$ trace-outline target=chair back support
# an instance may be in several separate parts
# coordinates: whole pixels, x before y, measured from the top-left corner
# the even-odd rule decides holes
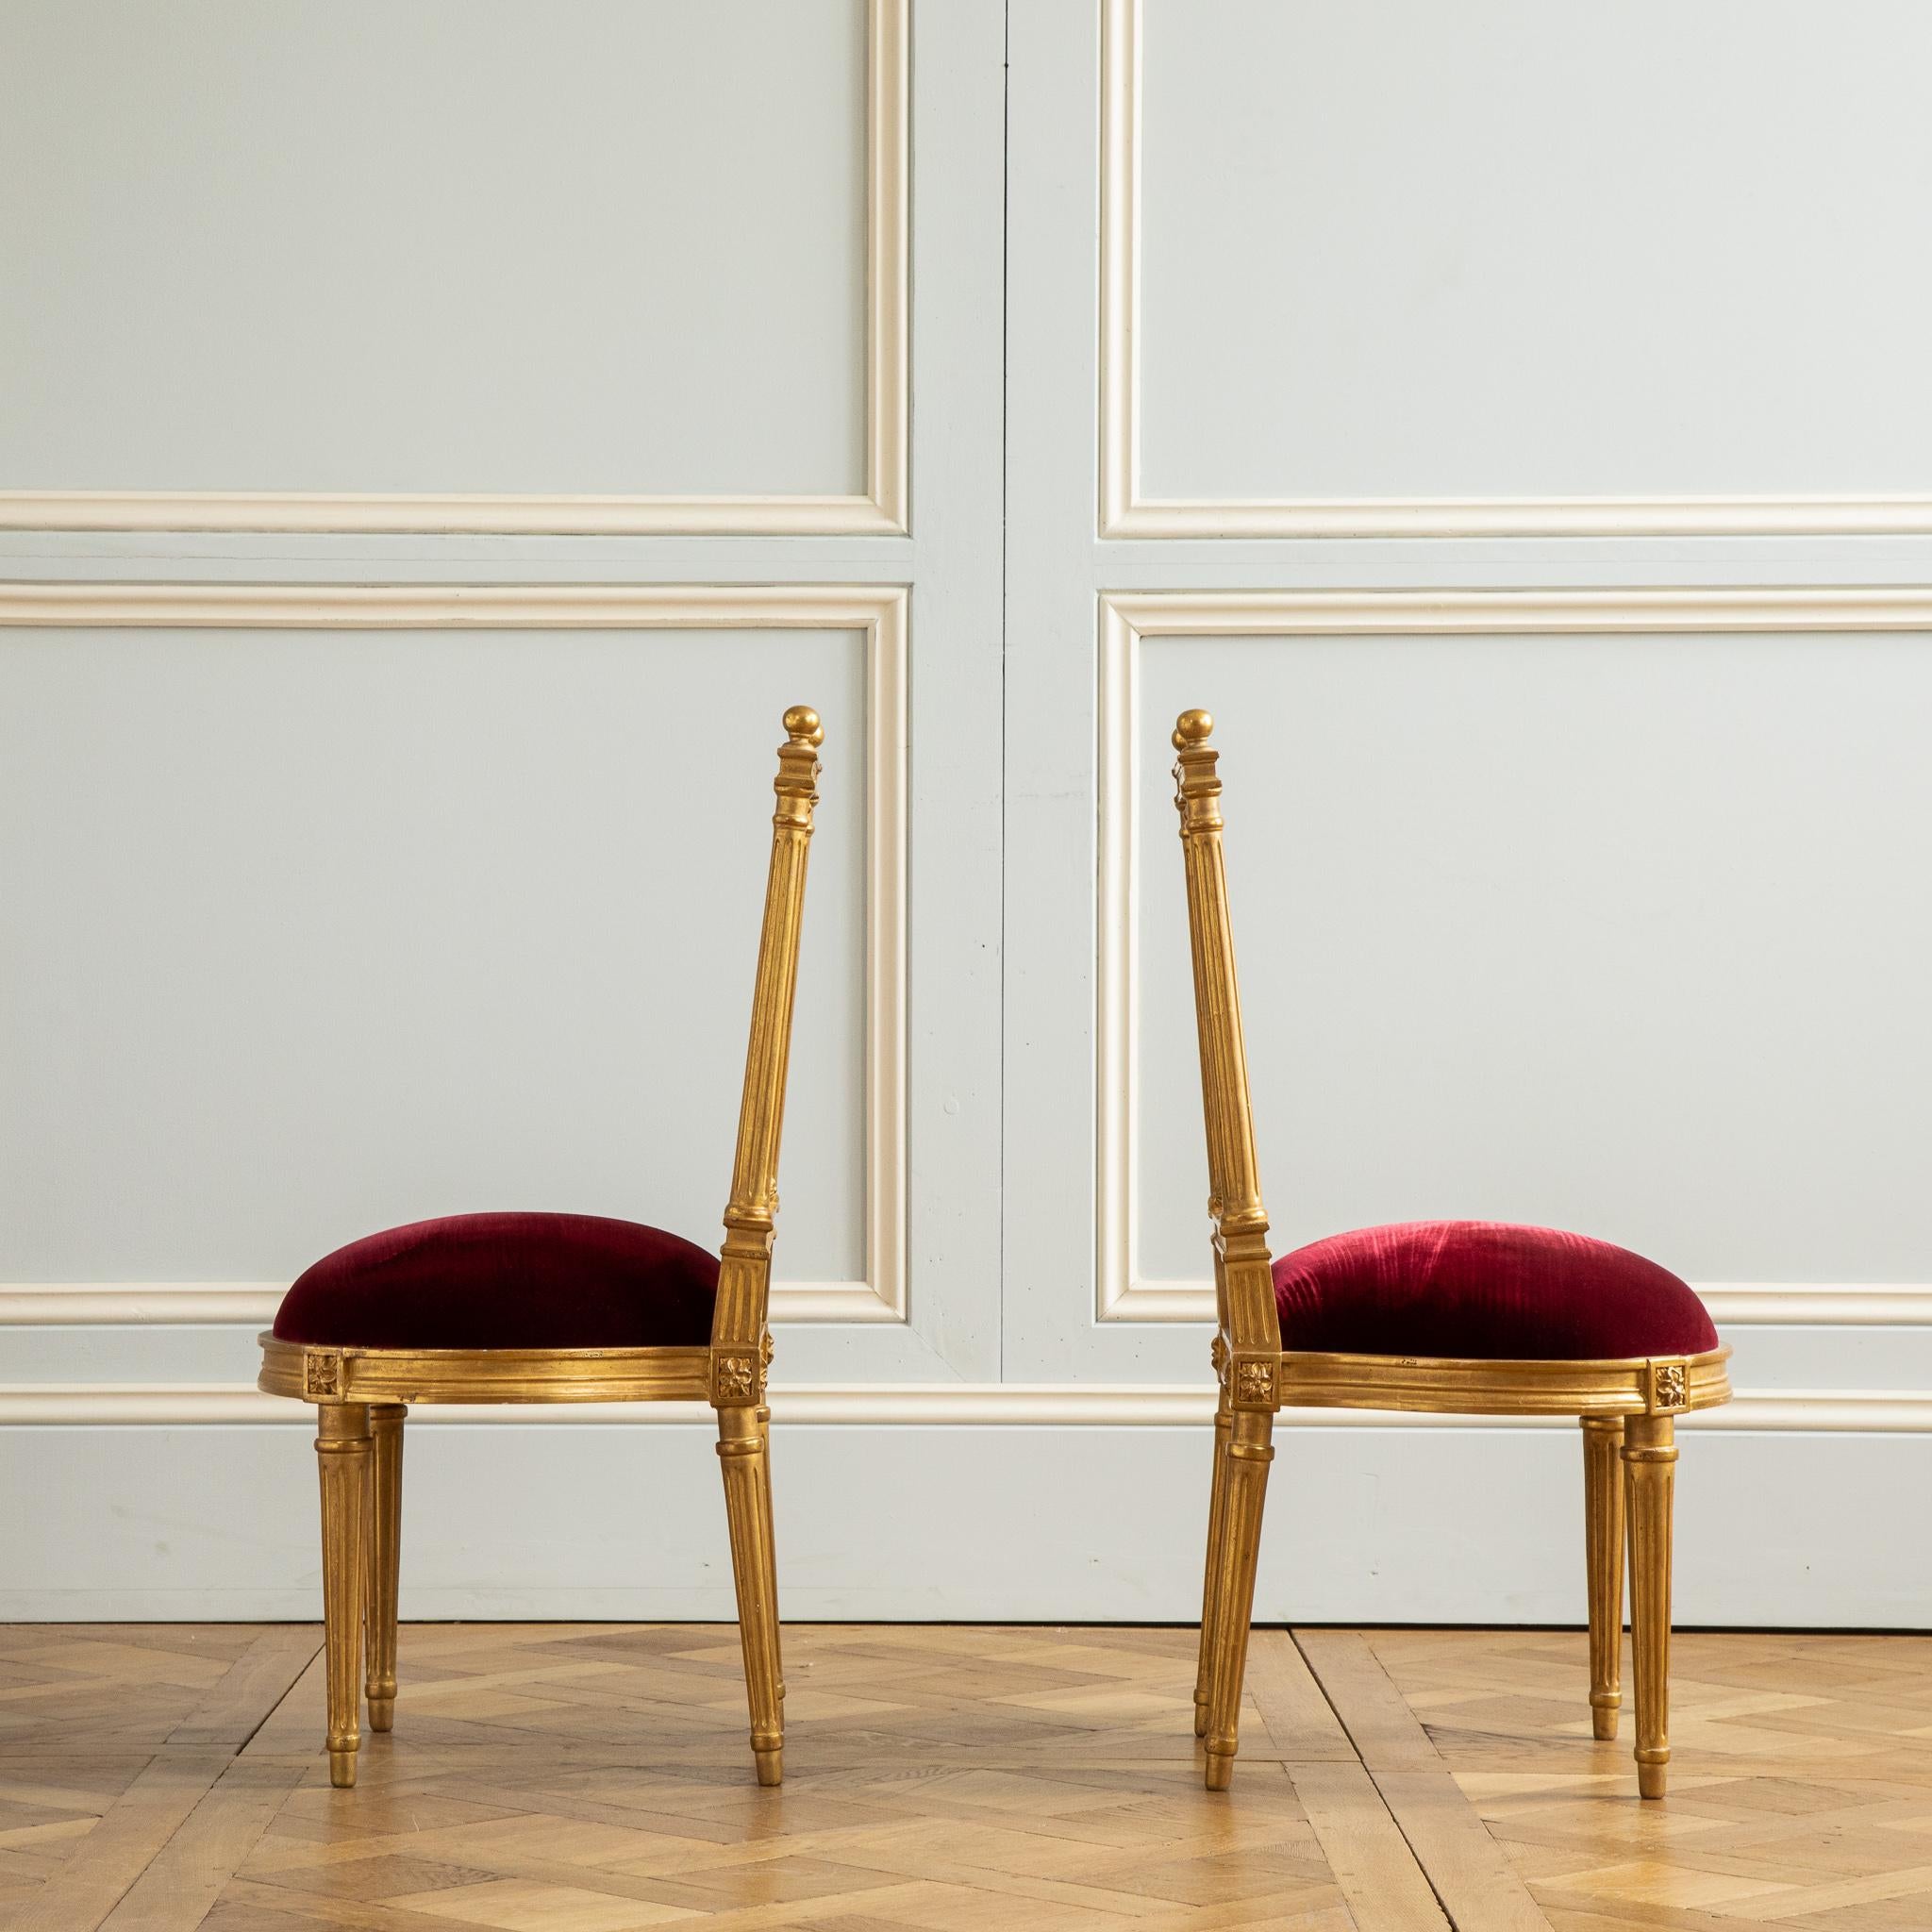
[[[1225,879],[1218,755],[1208,742],[1213,720],[1205,710],[1182,712],[1174,733],[1175,794],[1185,868],[1208,1170],[1219,1327],[1217,1361],[1227,1359],[1230,1349],[1254,1394],[1273,1408],[1278,1377],[1267,1366],[1279,1358],[1279,1333],[1272,1284],[1267,1215],[1260,1188]]]
[[[783,715],[788,742],[779,748],[774,830],[730,1198],[724,1215],[724,1238],[712,1341],[714,1359],[731,1349],[722,1370],[714,1360],[714,1399],[758,1401],[762,1395],[771,1252],[778,1200],[776,1182],[805,889],[823,730],[815,710],[794,706]]]

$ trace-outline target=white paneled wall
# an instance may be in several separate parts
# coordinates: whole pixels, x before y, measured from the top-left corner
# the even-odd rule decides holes
[[[700,0],[234,8],[20,4],[0,26],[0,1615],[310,1616],[318,1569],[306,1414],[253,1391],[254,1336],[289,1276],[337,1241],[414,1216],[507,1205],[632,1214],[706,1240],[724,1201],[778,711],[811,701],[828,727],[787,1140],[774,1394],[785,1605],[794,1616],[1186,1618],[1197,1593],[1209,1410],[1199,1124],[1165,739],[1174,709],[1205,703],[1223,720],[1231,874],[1270,1201],[1284,1243],[1353,1223],[1450,1212],[1552,1221],[1630,1241],[1699,1282],[1736,1349],[1737,1404],[1685,1428],[1677,1605],[1687,1622],[1923,1624],[1932,1568],[1895,1507],[1932,1480],[1932,1239],[1918,1203],[1931,1141],[1925,724],[1932,711],[1932,405],[1920,365],[1932,278],[1911,240],[1931,152],[1914,92],[1932,27],[1906,0],[1625,8],[1254,0]],[[405,1615],[728,1615],[724,1533],[702,1417],[428,1413],[409,1450]],[[1583,1608],[1574,1431],[1337,1415],[1288,1419],[1259,1594],[1272,1617],[1576,1621]]]

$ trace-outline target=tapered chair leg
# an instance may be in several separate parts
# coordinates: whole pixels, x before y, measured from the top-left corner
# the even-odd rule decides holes
[[[397,1686],[396,1676],[402,1463],[406,1405],[381,1404],[369,1407],[373,1438],[365,1690],[371,1731],[382,1733],[391,1731]]]
[[[1624,1477],[1621,1462],[1624,1420],[1620,1416],[1582,1418],[1591,1684],[1590,1696],[1594,1738],[1612,1740],[1617,1735],[1621,1691],[1620,1680],[1624,1621]]]
[[[759,1784],[775,1787],[782,1779],[783,1718],[774,1550],[772,1535],[769,1456],[769,1408],[728,1406],[718,1410],[722,1464],[754,1752]]]
[[[1231,1439],[1225,1458],[1226,1497],[1223,1520],[1223,1536],[1214,1585],[1213,1654],[1207,1748],[1206,1785],[1210,1790],[1227,1790],[1232,1778],[1269,1466],[1274,1457],[1271,1412],[1237,1410],[1231,1419]]]
[[[1196,1686],[1194,1691],[1194,1735],[1200,1739],[1208,1734],[1211,1703],[1217,1624],[1217,1591],[1224,1532],[1224,1517],[1228,1490],[1226,1479],[1227,1451],[1231,1435],[1231,1414],[1224,1393],[1214,1424],[1212,1468]]]
[[[782,1630],[776,1609],[775,1578],[775,1532],[770,1474],[770,1430],[768,1421],[760,1426],[764,1445],[763,1473],[759,1487],[762,1516],[763,1545],[772,1581],[770,1600],[773,1606],[770,1621],[770,1641],[776,1681],[776,1695],[781,1707],[786,1693],[782,1659]]]
[[[359,1738],[358,1718],[369,1529],[371,1449],[369,1410],[365,1404],[325,1404],[320,1407],[317,1449],[321,1489],[327,1738],[331,1785],[340,1789],[354,1786]]]
[[[1674,1469],[1677,1457],[1671,1415],[1632,1416],[1627,1423],[1624,1448],[1630,1561],[1631,1623],[1639,1785],[1641,1797],[1654,1800],[1665,1796],[1669,1755],[1669,1670]]]

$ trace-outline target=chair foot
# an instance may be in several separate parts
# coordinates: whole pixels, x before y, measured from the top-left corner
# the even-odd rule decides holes
[[[1208,1733],[1209,1719],[1208,1699],[1204,1695],[1197,1694],[1194,1706],[1194,1720],[1193,1726],[1194,1736],[1198,1739],[1204,1739]]]
[[[330,1781],[332,1788],[341,1790],[352,1789],[356,1782],[358,1743],[352,1742],[344,1747],[331,1745],[328,1751]]]
[[[783,1749],[781,1745],[768,1748],[755,1749],[755,1758],[758,1784],[762,1787],[778,1787],[783,1781]]]
[[[1638,1758],[1638,1778],[1641,1798],[1649,1800],[1665,1798],[1667,1791],[1668,1752],[1658,1761],[1649,1761],[1641,1757]]]
[[[392,1732],[395,1702],[394,1696],[383,1697],[371,1696],[367,1702],[370,1729],[377,1733]]]
[[[1231,1750],[1218,1751],[1210,1745],[1207,1753],[1205,1778],[1206,1789],[1214,1791],[1225,1791],[1231,1787],[1236,1754]]]
[[[1593,1693],[1591,1699],[1592,1730],[1594,1739],[1600,1741],[1613,1741],[1618,1736],[1620,1699],[1618,1693],[1609,1693],[1606,1702],[1598,1702],[1599,1693]]]

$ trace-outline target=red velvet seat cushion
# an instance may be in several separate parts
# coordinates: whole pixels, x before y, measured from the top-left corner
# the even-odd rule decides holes
[[[1584,1359],[1692,1355],[1717,1348],[1719,1339],[1703,1304],[1688,1284],[1654,1262],[1600,1240],[1546,1228],[1491,1222],[1423,1222],[1360,1229],[1321,1241],[1277,1258],[1272,1273],[1283,1347],[1291,1350],[1483,1359]]]
[[[416,1348],[571,1348],[702,1345],[709,1341],[719,1257],[664,1230],[615,1219],[554,1213],[489,1213],[443,1218],[400,1226],[359,1240],[320,1259],[293,1283],[280,1305],[273,1332],[284,1341],[338,1346]]]

